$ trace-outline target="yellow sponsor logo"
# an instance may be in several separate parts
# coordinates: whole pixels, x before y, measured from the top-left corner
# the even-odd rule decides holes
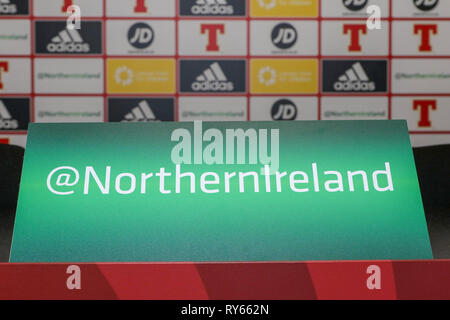
[[[254,17],[318,17],[318,0],[251,0],[251,16]]]
[[[273,94],[314,94],[318,92],[318,63],[317,59],[253,59],[250,64],[251,68],[251,93],[262,94],[268,93]]]
[[[175,59],[109,59],[107,62],[107,89],[108,93],[152,93],[169,94],[175,92]]]

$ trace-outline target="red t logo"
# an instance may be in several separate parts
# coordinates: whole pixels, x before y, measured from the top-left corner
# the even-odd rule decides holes
[[[73,5],[73,0],[64,0],[64,3],[62,8],[62,12],[65,13],[66,13],[69,7]]]
[[[430,110],[436,110],[437,108],[437,104],[436,100],[414,100],[413,103],[413,110],[420,110],[420,119],[418,123],[419,128],[420,127],[431,127],[430,114]]]
[[[147,13],[147,8],[145,2],[145,0],[136,0],[136,5],[134,9],[134,12],[137,13]]]
[[[421,37],[421,44],[419,47],[419,51],[422,52],[428,52],[432,51],[432,47],[430,43],[431,34],[432,34],[436,35],[438,31],[438,27],[437,24],[423,24],[419,25],[414,25],[414,34],[416,35],[420,33]]]
[[[4,61],[0,61],[0,90],[4,88],[2,81],[2,71],[4,72],[8,72],[9,70],[8,66],[8,62]]]
[[[350,33],[350,44],[348,48],[349,51],[354,52],[359,52],[363,49],[362,48],[360,44],[360,31],[362,35],[363,34],[367,34],[367,28],[366,24],[344,24],[343,29],[343,31],[345,35],[349,33]]]
[[[225,28],[224,24],[202,24],[201,27],[201,34],[203,34],[207,33],[208,35],[208,44],[206,48],[207,51],[219,51],[220,49],[218,43],[218,33],[223,34],[225,33]]]

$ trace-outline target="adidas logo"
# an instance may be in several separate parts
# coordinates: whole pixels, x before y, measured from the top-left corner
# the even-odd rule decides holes
[[[18,10],[16,5],[15,4],[11,4],[10,0],[0,0],[0,14],[16,14]]]
[[[345,74],[339,77],[338,81],[334,83],[334,89],[337,91],[356,91],[361,92],[374,91],[376,90],[376,86],[374,82],[370,80],[362,66],[360,62],[356,62],[352,67],[345,72]]]
[[[12,130],[16,129],[20,126],[19,125],[17,120],[13,119],[8,110],[2,101],[0,99],[0,129],[7,129]]]
[[[199,15],[230,15],[234,14],[234,10],[233,6],[227,4],[227,0],[197,0],[195,5],[191,9],[192,14]]]
[[[90,51],[90,45],[84,42],[84,41],[76,29],[72,30],[64,29],[56,36],[52,38],[51,43],[47,45],[47,50],[50,52],[56,52],[61,53],[65,52],[74,53],[86,53]]]
[[[233,83],[228,80],[221,68],[218,62],[214,62],[210,67],[203,72],[203,74],[197,77],[195,82],[192,85],[192,89],[195,91],[218,91],[222,92],[227,91],[233,91],[234,87]]]
[[[145,122],[158,121],[153,112],[147,101],[144,100],[139,103],[137,107],[133,108],[130,113],[128,113],[124,116],[124,120],[121,121],[124,122]]]

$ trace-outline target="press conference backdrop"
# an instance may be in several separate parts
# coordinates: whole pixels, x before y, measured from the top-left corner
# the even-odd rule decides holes
[[[134,0],[0,0],[0,142],[25,146],[28,122],[82,122],[193,121],[292,120],[407,119],[413,146],[450,143],[450,0]],[[66,11],[72,4],[81,8],[81,29],[68,30]],[[375,4],[381,13],[381,28],[372,30],[367,25],[368,9]]]

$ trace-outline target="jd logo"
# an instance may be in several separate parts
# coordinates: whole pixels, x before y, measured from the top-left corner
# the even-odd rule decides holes
[[[154,32],[150,25],[143,23],[136,23],[131,26],[128,32],[128,40],[130,44],[134,47],[138,49],[144,49],[149,47],[153,43],[154,39]]]
[[[362,9],[367,5],[368,1],[369,0],[343,0],[343,3],[346,8],[352,11],[358,11]]]
[[[432,10],[438,5],[439,1],[440,0],[413,0],[414,4],[419,10],[424,11],[430,11]]]
[[[297,32],[295,28],[291,24],[287,23],[280,23],[273,28],[271,36],[273,44],[280,49],[288,49],[295,45],[297,41]]]
[[[295,104],[290,100],[286,99],[283,99],[276,101],[272,107],[271,111],[271,115],[273,120],[295,120],[297,117],[297,108]]]

